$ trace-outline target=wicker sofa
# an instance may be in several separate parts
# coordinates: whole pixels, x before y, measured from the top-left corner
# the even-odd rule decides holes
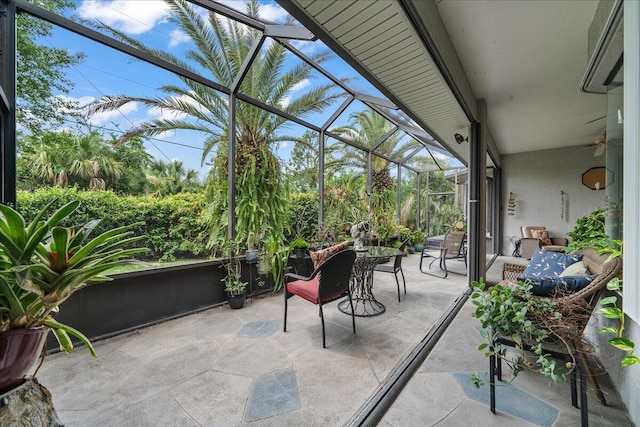
[[[575,252],[582,254],[582,263],[587,267],[588,273],[596,276],[587,286],[575,292],[567,293],[561,293],[553,299],[557,302],[556,310],[565,315],[579,307],[578,301],[587,302],[583,306],[587,316],[583,316],[584,320],[578,325],[573,325],[572,332],[577,337],[582,335],[589,322],[589,314],[595,310],[608,282],[622,273],[622,261],[618,258],[613,258],[607,262],[608,255],[598,253],[592,248],[586,248]],[[582,425],[586,425],[588,417],[586,385],[587,377],[592,381],[597,397],[606,406],[606,400],[599,386],[587,356],[588,350],[583,347],[585,341],[578,339],[572,343],[569,353],[544,349],[561,360],[570,361],[576,356],[578,376],[580,380],[580,401],[578,405],[578,394],[576,388],[576,370],[572,374],[572,406],[581,408],[581,415]],[[502,280],[508,282],[515,282],[523,273],[527,266],[522,264],[504,263],[502,269]],[[493,357],[490,363],[490,383],[495,384],[495,376],[501,381],[500,361]],[[518,345],[507,337],[498,337],[495,342],[513,346]],[[495,414],[495,386],[492,386],[490,400],[492,410]],[[530,350],[529,344],[523,344],[524,350]]]

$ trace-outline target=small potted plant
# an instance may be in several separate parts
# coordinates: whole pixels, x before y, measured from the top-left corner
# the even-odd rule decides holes
[[[420,230],[414,230],[411,235],[411,240],[415,248],[416,252],[422,252],[424,248],[424,242],[426,238],[426,236],[424,232]]]
[[[239,244],[231,241],[226,244],[224,249],[225,251],[226,257],[223,261],[222,265],[227,271],[226,277],[222,279],[225,285],[225,290],[227,293],[227,301],[231,309],[238,309],[244,306],[246,299],[245,291],[248,284],[247,282],[242,281],[241,272],[241,264],[240,259],[236,256]]]
[[[44,207],[35,217],[31,223],[27,224],[21,214],[10,207],[0,204],[0,349],[4,349],[0,355],[0,394],[19,386],[41,353],[47,334],[52,330],[62,349],[71,353],[73,346],[70,335],[75,337],[86,345],[92,356],[96,356],[95,350],[86,336],[77,330],[56,320],[54,316],[61,304],[77,291],[93,283],[110,280],[105,274],[108,270],[135,262],[130,256],[147,250],[143,248],[130,247],[145,236],[132,236],[132,229],[136,224],[115,228],[90,239],[89,236],[100,220],[94,220],[78,227],[69,227],[58,225],[68,218],[79,205],[78,201],[65,204],[45,220],[45,215],[55,200]]]
[[[225,280],[225,290],[227,293],[227,300],[231,309],[238,309],[243,307],[246,300],[246,296],[245,291],[248,283],[235,278],[231,278],[227,277]]]
[[[290,246],[294,253],[297,259],[298,258],[303,258],[306,256],[306,252],[309,250],[310,246],[308,242],[304,239],[300,237],[298,237],[291,242]]]

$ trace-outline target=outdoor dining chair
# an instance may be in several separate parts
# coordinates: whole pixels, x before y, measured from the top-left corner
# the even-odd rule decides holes
[[[284,277],[284,332],[286,332],[287,322],[288,299],[295,295],[319,306],[319,315],[321,319],[322,329],[323,348],[326,347],[324,314],[322,305],[341,298],[347,295],[351,306],[352,321],[354,334],[356,333],[355,318],[350,288],[350,280],[356,255],[355,250],[345,250],[335,254],[319,265],[308,278],[288,272]]]
[[[398,273],[400,273],[402,277],[405,296],[406,294],[406,283],[404,275],[402,268],[402,260],[404,251],[408,243],[409,239],[406,239],[398,248],[401,253],[400,255],[395,256],[393,265],[385,264],[378,264],[374,269],[376,272],[393,273],[397,284],[398,296],[398,302],[402,301],[401,300],[400,286],[398,277]]]
[[[445,235],[442,247],[433,248],[433,246],[424,248],[421,254],[419,268],[422,273],[442,278],[448,278],[449,272],[457,274],[465,275],[467,265],[466,254],[464,246],[466,231],[450,231]],[[463,259],[465,266],[465,273],[460,273],[453,271],[449,271],[447,267],[446,261],[452,259]],[[423,270],[423,262],[425,258],[434,258],[429,264],[428,269],[429,271],[432,265],[435,261],[439,261],[439,267],[444,272],[442,275]]]

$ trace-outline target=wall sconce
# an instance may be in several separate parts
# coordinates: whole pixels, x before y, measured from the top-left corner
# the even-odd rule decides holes
[[[455,133],[454,136],[455,139],[458,144],[460,144],[465,141],[468,141],[468,137],[464,137],[460,134],[459,133]]]

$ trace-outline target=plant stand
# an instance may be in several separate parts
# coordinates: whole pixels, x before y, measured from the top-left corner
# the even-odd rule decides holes
[[[62,427],[63,425],[59,420],[56,412],[53,406],[50,392],[43,386],[39,384],[35,378],[31,378],[21,385],[5,393],[0,395],[0,426],[30,425],[37,426]],[[24,420],[28,420],[27,424]]]

